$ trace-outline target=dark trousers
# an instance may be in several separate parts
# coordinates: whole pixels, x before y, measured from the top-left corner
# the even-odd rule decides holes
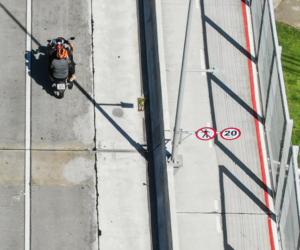
[[[72,60],[69,64],[69,77],[70,77],[75,74],[75,64]]]

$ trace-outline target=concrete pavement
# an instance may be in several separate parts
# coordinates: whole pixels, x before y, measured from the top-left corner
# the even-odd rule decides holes
[[[151,249],[152,243],[147,161],[140,153],[139,149],[146,145],[144,113],[137,110],[137,99],[143,93],[140,72],[137,2],[131,0],[121,1],[104,0],[98,1],[66,1],[62,3],[55,1],[50,2],[30,0],[32,15],[27,15],[26,1],[2,1],[0,6],[1,18],[0,26],[2,31],[0,42],[6,48],[3,52],[4,63],[0,68],[0,74],[3,80],[1,85],[0,178],[0,216],[2,222],[0,228],[0,249],[52,250],[61,249]],[[63,99],[54,98],[48,73],[48,59],[45,53],[47,40],[59,36],[68,37],[75,36],[74,60],[76,64],[76,81],[72,90],[67,89]],[[26,28],[27,22],[32,28],[28,44],[33,48],[26,51]],[[26,95],[26,74],[30,76],[28,84],[32,90]],[[31,147],[26,150],[24,141],[30,141]],[[25,185],[31,187],[31,192],[25,194]],[[30,173],[29,180],[24,178],[25,171]],[[29,213],[25,213],[25,208],[30,206]],[[28,106],[30,112],[26,112],[25,102]],[[131,145],[140,145],[138,149]]]
[[[275,10],[275,14],[276,20],[282,22],[291,26],[295,28],[300,29],[300,2],[296,0],[285,0],[281,1],[276,5],[274,5]]]
[[[259,157],[258,144],[253,113],[246,38],[242,5],[242,1],[211,1],[194,1],[188,61],[187,69],[200,69],[218,67],[217,71],[213,74],[207,74],[196,72],[187,72],[183,109],[182,127],[183,131],[195,131],[202,127],[213,127],[219,132],[228,127],[238,127],[242,132],[242,136],[236,140],[226,141],[218,135],[214,141],[201,141],[192,136],[183,141],[179,149],[183,159],[183,167],[179,169],[174,177],[179,249],[189,250],[200,249],[271,249],[270,235],[268,225],[268,214],[264,194],[265,185],[262,181],[261,165]],[[166,68],[166,73],[168,97],[168,105],[171,131],[174,125],[177,98],[188,4],[187,0],[168,1],[162,0],[162,21]]]
[[[0,199],[1,203],[0,208],[0,217],[2,222],[0,228],[0,245],[4,247],[15,249],[20,249],[24,248],[24,206],[25,202],[24,195],[24,151],[22,150],[24,143],[24,118],[21,114],[25,112],[25,94],[24,96],[25,85],[23,84],[25,76],[24,64],[23,60],[25,47],[24,33],[20,34],[16,24],[7,13],[3,10],[2,5],[5,5],[7,9],[13,9],[14,3],[10,1],[1,1],[0,11],[1,15],[0,29],[2,30],[2,34],[0,38],[0,43],[7,46],[2,55],[3,60],[7,62],[0,66],[0,74],[2,78],[0,96],[1,101],[0,110],[1,125],[0,136],[0,148],[3,149],[7,148],[16,150],[1,150],[0,155]],[[18,15],[20,24],[25,25],[26,21],[25,8],[25,4],[20,4],[18,8],[14,8],[13,14]],[[14,74],[10,71],[13,65],[15,71],[19,74]]]
[[[273,5],[275,10],[279,4],[280,6],[280,3],[283,1],[281,0],[273,0]]]
[[[39,1],[33,1],[33,50],[41,46],[39,53],[33,53],[29,72],[32,79],[32,118],[30,122],[32,146],[32,202],[31,220],[32,226],[32,249],[103,249],[152,249],[148,166],[139,149],[146,143],[144,114],[137,111],[137,99],[143,93],[140,66],[137,8],[137,1],[102,0],[98,1],[83,1],[45,4]],[[235,141],[225,141],[219,137],[213,141],[201,141],[192,136],[182,142],[179,153],[183,156],[183,166],[175,175],[176,220],[178,225],[178,240],[180,249],[270,249],[270,241],[264,197],[264,184],[262,183],[250,88],[248,61],[241,1],[206,1],[194,1],[192,28],[188,64],[188,69],[219,68],[213,75],[190,71],[187,75],[182,127],[183,131],[195,131],[202,127],[213,127],[220,131],[227,127],[239,127],[243,135]],[[14,65],[20,73],[28,67],[17,59],[24,56],[24,29],[26,21],[25,6],[18,1],[4,1],[5,7],[10,11],[11,16],[1,8],[3,30],[10,30],[0,39],[3,43],[10,41],[4,54],[6,61],[15,63],[1,66],[1,74],[4,78],[1,95],[2,114],[0,178],[1,198],[0,217],[13,219],[5,221],[8,226],[1,227],[1,246],[10,249],[24,248],[24,162],[25,98],[24,75],[7,74]],[[164,40],[166,85],[170,118],[166,134],[173,131],[175,115],[188,1],[184,0],[162,0],[162,27]],[[61,35],[76,36],[75,58],[77,81],[72,91],[67,90],[64,100],[57,100],[52,96],[46,76],[47,62],[43,48],[47,39]],[[53,12],[60,18],[52,19]]]
[[[94,30],[93,34],[94,54],[94,66],[95,100],[97,104],[95,110],[96,136],[98,184],[99,196],[98,203],[99,229],[102,233],[99,239],[101,249],[151,249],[151,233],[148,197],[147,162],[134,145],[146,145],[144,112],[139,112],[137,108],[137,99],[143,93],[140,70],[140,66],[137,9],[137,2],[128,0],[122,2],[115,0],[93,1],[93,10]],[[125,107],[121,107],[121,103],[129,104]]]

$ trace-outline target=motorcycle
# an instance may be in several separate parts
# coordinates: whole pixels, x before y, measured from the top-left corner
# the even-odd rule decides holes
[[[73,48],[70,45],[71,40],[75,40],[75,37],[71,37],[71,38],[67,40],[61,37],[56,38],[51,40],[47,40],[48,43],[47,48],[47,54],[49,58],[49,68],[50,78],[53,83],[52,86],[54,89],[54,93],[57,97],[62,98],[64,97],[64,93],[67,87],[72,90],[73,84],[69,79],[69,74],[61,78],[55,78],[51,72],[50,66],[52,62],[53,58],[52,57],[54,53],[56,53],[57,49],[62,47],[66,49],[72,64],[74,68],[76,66],[75,65],[73,61],[73,56],[72,52]]]

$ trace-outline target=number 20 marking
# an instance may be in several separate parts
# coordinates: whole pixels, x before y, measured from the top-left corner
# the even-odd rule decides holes
[[[236,136],[238,132],[235,130],[231,130],[233,131],[225,131],[225,135],[223,136],[230,136],[231,133],[231,136]]]
[[[222,131],[221,133],[221,137],[226,140],[234,140],[240,137],[241,135],[241,131],[239,129],[231,127],[232,128],[227,128]]]

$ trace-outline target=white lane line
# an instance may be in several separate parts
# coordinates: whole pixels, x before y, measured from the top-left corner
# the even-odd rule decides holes
[[[199,0],[195,0],[196,8],[197,9],[201,8],[200,7],[200,5]]]
[[[215,200],[214,203],[216,212],[217,211],[219,210],[218,201],[219,200]]]
[[[31,119],[31,80],[29,75],[29,71],[31,67],[31,53],[30,55],[31,47],[31,0],[27,0],[27,22],[26,29],[27,33],[26,38],[27,63],[26,84],[26,120],[25,151],[25,250],[30,250],[31,226],[30,220],[31,208],[31,167],[31,123],[30,125]]]
[[[205,61],[204,50],[205,49],[200,49],[200,61],[201,69],[206,69]],[[201,72],[202,75],[206,75],[206,72]]]
[[[220,218],[218,215],[216,218],[216,220],[217,232],[220,233],[222,232]]]
[[[208,140],[209,148],[212,148],[213,146],[213,141],[212,143],[213,139],[210,140]],[[207,127],[210,127],[210,122],[207,122]]]

